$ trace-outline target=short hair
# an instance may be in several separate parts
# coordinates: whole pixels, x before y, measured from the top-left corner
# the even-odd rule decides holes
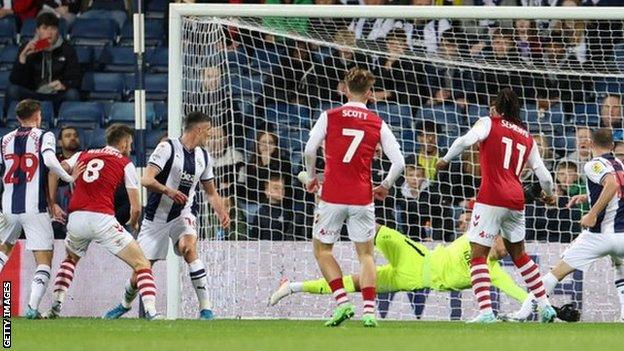
[[[62,136],[64,131],[69,130],[73,130],[77,133],[78,133],[78,129],[77,128],[72,126],[69,126],[65,125],[67,126],[62,126],[59,131],[57,139],[59,139],[60,140]]]
[[[45,12],[36,17],[36,27],[38,28],[44,25],[47,26],[59,27],[59,22],[60,24],[59,18],[54,14],[50,12]]]
[[[264,183],[266,185],[264,186],[265,190],[268,189],[269,183],[272,182],[277,182],[277,181],[281,182],[284,187],[286,185],[283,177],[278,173],[271,173]]]
[[[405,43],[407,43],[407,37],[404,30],[401,28],[396,28],[391,31],[390,31],[386,37],[386,41],[391,40],[401,41]]]
[[[562,168],[564,168],[568,169],[573,168],[578,171],[578,169],[579,165],[575,162],[571,161],[567,160],[569,161],[564,160],[559,163],[556,168],[557,171]]]
[[[194,111],[189,113],[188,113],[184,120],[184,131],[188,131],[194,128],[197,124],[206,122],[211,123],[212,123],[210,117],[206,114],[200,111]]]
[[[495,28],[492,33],[491,37],[492,41],[495,37],[499,37],[503,39],[511,41],[512,40],[514,31],[510,28],[502,28],[498,27],[500,28]]]
[[[40,103],[36,100],[30,99],[26,99],[21,101],[16,105],[15,112],[17,116],[20,120],[27,120],[33,117],[36,112],[41,111],[41,107]]]
[[[598,147],[612,149],[614,146],[613,134],[611,129],[601,128],[596,130],[592,131],[591,138],[593,143]]]
[[[115,123],[110,126],[106,129],[106,145],[116,145],[120,143],[124,139],[128,137],[133,137],[134,133],[134,129],[124,124],[119,123]]]
[[[357,95],[361,95],[365,93],[372,88],[375,82],[375,77],[371,72],[366,69],[355,67],[349,70],[346,75],[344,80],[346,85],[350,92]]]

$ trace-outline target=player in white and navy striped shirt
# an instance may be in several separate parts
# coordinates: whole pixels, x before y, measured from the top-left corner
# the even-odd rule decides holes
[[[190,277],[196,292],[200,307],[200,319],[211,319],[213,315],[208,297],[206,273],[204,264],[199,258],[197,252],[197,239],[196,218],[191,209],[197,186],[200,182],[212,207],[217,214],[223,228],[228,228],[230,219],[215,186],[211,157],[203,147],[207,141],[212,125],[208,116],[200,112],[192,112],[185,118],[183,136],[178,139],[169,139],[159,144],[150,157],[146,170],[141,182],[149,191],[148,199],[139,235],[137,239],[146,257],[153,263],[166,258],[170,239],[177,255],[183,256],[189,267]],[[106,314],[105,318],[118,318],[130,310],[131,303],[136,295],[136,287],[133,277],[126,285],[126,289],[121,303]]]
[[[2,179],[4,187],[2,195],[2,217],[0,221],[0,272],[5,265],[13,248],[23,228],[26,236],[26,249],[33,252],[37,266],[31,287],[31,293],[26,318],[39,318],[38,306],[49,282],[53,245],[53,231],[48,209],[49,207],[55,217],[62,217],[62,210],[54,204],[54,197],[48,197],[47,190],[48,171],[50,170],[66,182],[71,183],[81,172],[81,166],[71,176],[63,169],[56,157],[56,141],[53,133],[39,128],[41,121],[41,113],[40,104],[33,100],[22,100],[16,107],[16,113],[21,127],[0,138],[1,154],[0,163],[4,168]]]

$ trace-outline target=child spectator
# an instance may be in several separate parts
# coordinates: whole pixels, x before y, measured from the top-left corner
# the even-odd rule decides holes
[[[417,137],[417,142],[419,146],[417,157],[417,164],[425,169],[427,179],[432,180],[436,179],[437,172],[435,165],[439,158],[439,152],[437,144],[437,127],[435,123],[428,121],[422,124],[422,127]]]
[[[287,209],[290,206],[285,206],[285,186],[284,181],[280,175],[272,175],[265,183],[265,194],[266,202],[261,205],[258,212],[251,225],[251,237],[255,239],[277,241],[294,240],[293,229],[293,214],[291,210]]]

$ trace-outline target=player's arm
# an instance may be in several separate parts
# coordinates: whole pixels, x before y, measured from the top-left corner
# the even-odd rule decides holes
[[[552,202],[550,198],[551,198],[555,191],[554,186],[554,182],[551,174],[546,167],[540,155],[539,150],[537,143],[533,140],[533,145],[531,151],[527,160],[527,165],[531,168],[538,179],[542,189],[546,196],[546,202]]]
[[[385,179],[381,182],[380,186],[376,187],[373,191],[376,199],[383,200],[388,194],[389,189],[393,186],[396,180],[401,174],[405,167],[405,163],[403,155],[400,149],[400,146],[394,135],[386,123],[382,121],[382,125],[380,133],[380,138],[382,150],[391,162],[391,166]]]
[[[129,162],[124,168],[124,181],[126,189],[130,204],[130,219],[126,224],[130,226],[134,231],[138,230],[139,219],[141,214],[141,208],[140,193],[138,177],[136,169],[133,163]]]
[[[603,212],[609,203],[617,193],[619,186],[614,174],[613,168],[604,164],[599,160],[594,160],[585,164],[585,173],[589,180],[597,184],[601,184],[603,188],[597,201],[593,203],[588,213],[583,216],[580,223],[582,227],[593,227],[596,223],[598,215]]]
[[[207,199],[213,209],[217,215],[221,224],[221,227],[225,229],[229,229],[230,225],[230,219],[229,214],[227,210],[223,204],[222,198],[218,192],[215,185],[214,179],[202,181],[202,185],[205,192],[207,196]]]
[[[491,120],[489,117],[485,117],[478,120],[472,128],[464,135],[455,140],[447,152],[446,155],[441,158],[435,166],[439,170],[446,169],[451,161],[473,145],[486,139],[490,133],[491,127]]]
[[[48,206],[52,214],[52,218],[56,221],[64,224],[66,215],[65,211],[56,203],[56,196],[58,188],[59,176],[53,172],[48,172]],[[62,168],[66,172],[71,172],[77,166],[80,153],[80,151],[68,159],[60,163]]]
[[[306,144],[304,151],[305,164],[307,175],[310,180],[306,186],[307,190],[310,192],[316,192],[318,189],[318,181],[316,177],[316,161],[318,149],[325,138],[327,133],[327,114],[323,112],[311,130],[308,142]]]
[[[182,204],[187,201],[187,196],[179,190],[172,189],[161,183],[156,179],[157,175],[161,172],[167,162],[172,155],[173,151],[171,145],[167,142],[161,142],[150,156],[148,163],[142,178],[141,179],[141,185],[147,188],[151,192],[160,193],[165,195],[172,199],[175,203]]]

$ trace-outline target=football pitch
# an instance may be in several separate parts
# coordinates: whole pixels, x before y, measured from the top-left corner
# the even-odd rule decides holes
[[[461,322],[400,322],[382,321],[377,329],[364,329],[357,320],[347,322],[338,328],[325,328],[320,321],[258,320],[230,320],[200,321],[187,320],[150,322],[136,319],[123,319],[114,321],[80,318],[65,318],[57,320],[36,320],[12,319],[12,350],[50,351],[55,350],[86,350],[90,351],[109,350],[123,351],[164,350],[202,351],[215,350],[362,350],[382,351],[405,350],[415,351],[462,350],[495,350],[499,351],[520,350],[530,351],[537,350],[621,350],[624,324],[557,323],[548,325],[533,323],[500,323],[493,325],[467,325]]]

